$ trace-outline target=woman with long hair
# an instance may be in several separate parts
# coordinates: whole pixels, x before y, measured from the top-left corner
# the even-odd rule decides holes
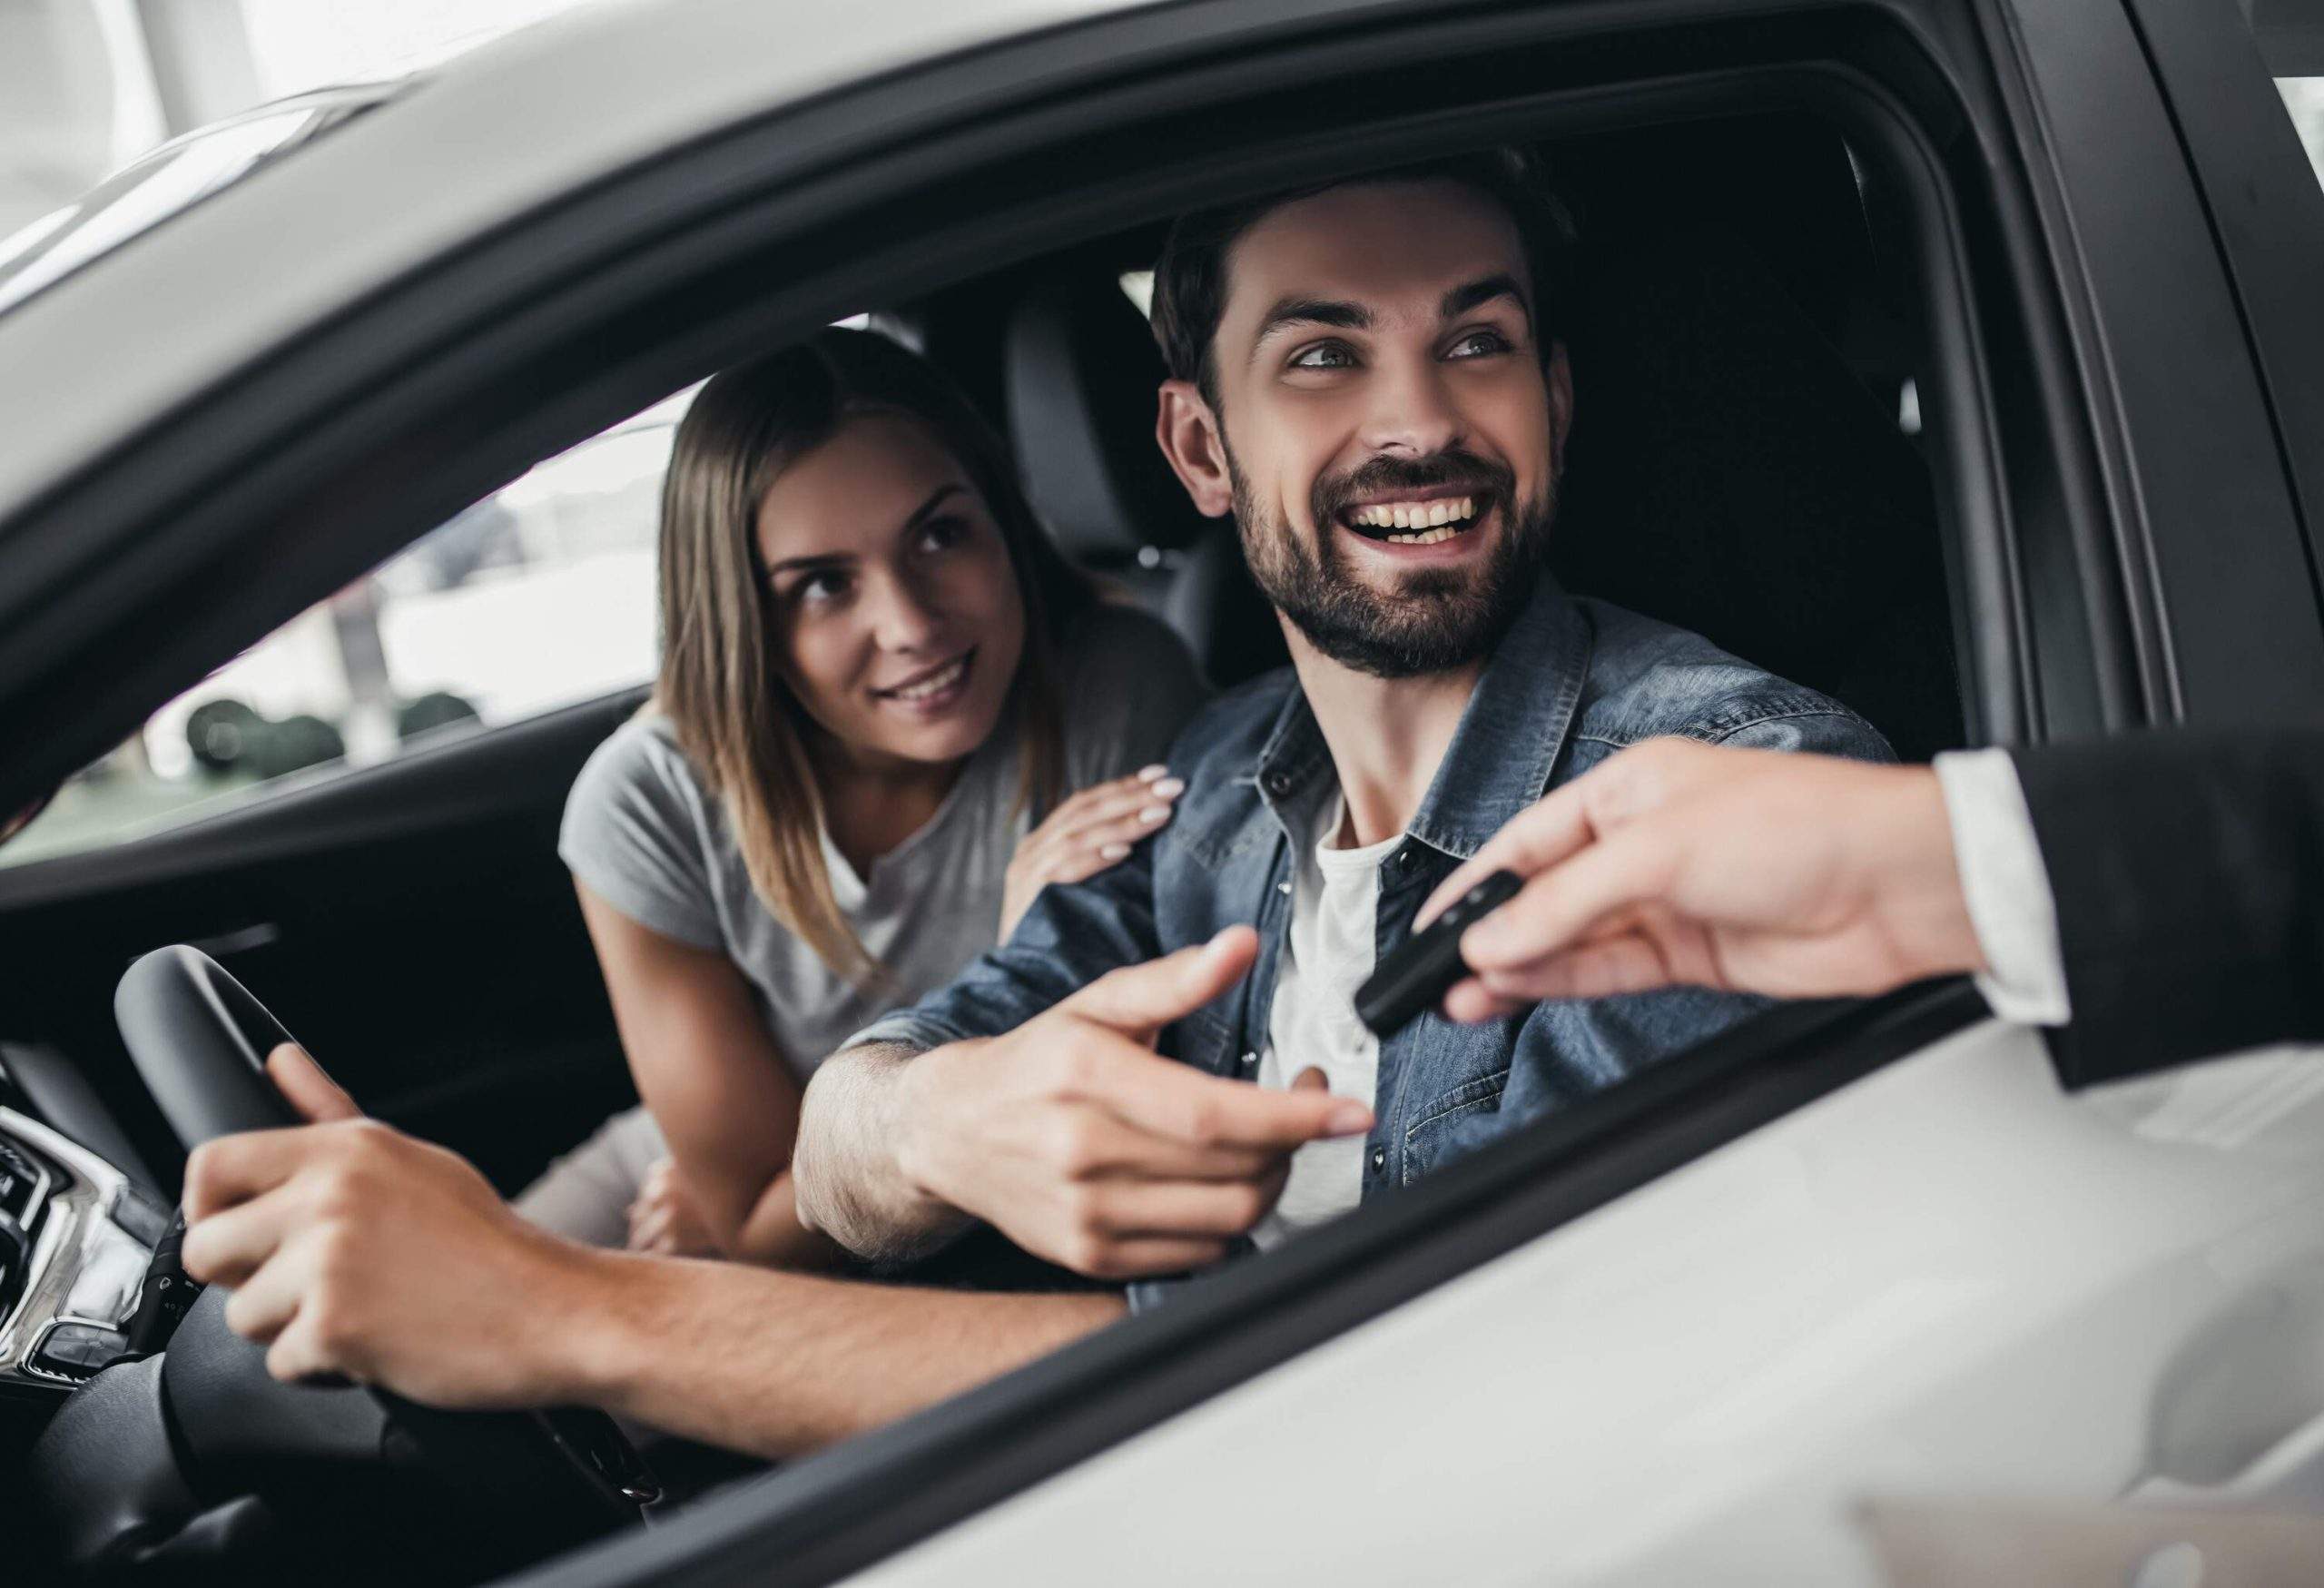
[[[837,1249],[798,1224],[788,1170],[803,1089],[816,1062],[881,1013],[935,988],[1010,929],[1042,885],[1094,875],[1164,823],[1180,785],[1159,763],[1204,692],[1192,659],[1169,629],[1134,609],[1102,603],[1040,529],[995,436],[934,369],[884,336],[835,330],[708,381],[680,424],[663,497],[660,557],[663,664],[651,703],[595,753],[570,794],[561,835],[641,1100],[546,1172],[517,1204],[536,1221],[581,1240],[799,1267],[832,1259]]]

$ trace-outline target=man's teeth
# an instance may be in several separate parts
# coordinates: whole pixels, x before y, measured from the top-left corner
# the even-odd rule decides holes
[[[1373,504],[1355,509],[1350,518],[1354,524],[1368,528],[1406,529],[1423,533],[1384,537],[1390,542],[1403,544],[1428,544],[1449,538],[1457,531],[1431,532],[1444,525],[1464,525],[1475,517],[1474,498],[1465,498],[1423,502]]]
[[[931,678],[911,686],[885,692],[892,698],[903,701],[916,701],[932,696],[958,683],[965,673],[968,658],[964,656]]]

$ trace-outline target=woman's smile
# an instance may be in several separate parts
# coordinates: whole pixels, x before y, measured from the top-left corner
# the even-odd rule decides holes
[[[894,684],[870,692],[884,708],[903,713],[921,722],[941,716],[959,705],[967,695],[976,656],[975,646],[949,659],[920,669]]]

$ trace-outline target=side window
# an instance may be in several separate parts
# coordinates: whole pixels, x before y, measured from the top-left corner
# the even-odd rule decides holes
[[[106,846],[253,803],[280,786],[304,785],[468,732],[510,723],[649,680],[656,665],[655,546],[660,486],[691,389],[538,466],[247,650],[154,714],[137,735],[74,777],[0,856],[4,866]]]
[[[2324,183],[2324,77],[2278,77],[2274,83],[2320,181]]]

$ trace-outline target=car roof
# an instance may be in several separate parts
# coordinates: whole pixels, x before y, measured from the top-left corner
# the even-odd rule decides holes
[[[376,109],[77,271],[0,319],[0,525],[128,436],[339,309],[511,218],[661,153],[746,119],[886,71],[1085,15],[1128,8],[1135,0],[884,0],[877,6],[816,7],[807,26],[801,7],[759,0],[603,0],[432,69]]]

